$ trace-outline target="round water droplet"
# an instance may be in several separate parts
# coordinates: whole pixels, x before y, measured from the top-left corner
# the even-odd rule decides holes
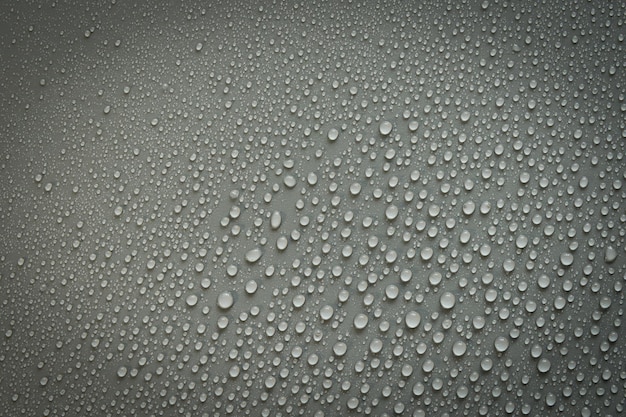
[[[442,275],[440,272],[434,271],[436,272],[432,272],[429,276],[429,283],[434,286],[435,286],[439,285],[442,280]]]
[[[543,289],[545,289],[549,287],[550,283],[550,279],[546,274],[542,274],[538,277],[537,282],[538,286]]]
[[[320,316],[322,320],[326,321],[332,318],[334,313],[334,309],[329,305],[324,305],[320,310]]]
[[[337,342],[333,347],[333,351],[335,355],[340,357],[344,355],[347,351],[347,345],[343,342]]]
[[[574,258],[573,254],[572,254],[568,252],[565,252],[560,255],[560,261],[563,266],[570,266],[573,264]]]
[[[405,319],[406,326],[412,329],[414,329],[418,327],[421,321],[421,316],[418,312],[414,311],[410,311],[406,314]]]
[[[126,376],[128,371],[126,367],[124,366],[120,366],[117,371],[117,373],[118,377],[122,378]]]
[[[392,129],[392,124],[388,121],[382,121],[379,126],[379,131],[381,135],[386,136],[390,134]]]
[[[307,363],[311,366],[316,366],[319,361],[319,357],[317,354],[313,353],[309,355],[307,359]]]
[[[474,213],[476,207],[474,202],[470,200],[471,201],[466,201],[463,205],[463,213],[468,216]]]
[[[330,141],[335,141],[338,137],[339,133],[337,129],[333,128],[332,128],[328,131],[328,135],[327,136]]]
[[[483,316],[475,316],[472,321],[472,324],[475,329],[478,330],[483,329],[486,323],[486,322]]]
[[[276,378],[270,375],[265,380],[265,384],[266,388],[270,389],[274,387],[276,383]]]
[[[230,292],[222,292],[218,297],[218,306],[223,309],[228,309],[232,306],[234,302],[234,298]]]
[[[388,220],[394,220],[398,215],[399,211],[398,207],[392,204],[393,205],[388,206],[385,212],[385,215]]]
[[[462,341],[456,341],[453,346],[453,354],[458,357],[460,357],[464,355],[466,351],[467,347],[466,343]]]
[[[441,210],[440,206],[437,205],[437,204],[433,204],[429,206],[428,212],[430,216],[434,218],[438,216]]]
[[[454,307],[455,306],[456,298],[453,293],[447,292],[445,292],[441,295],[440,300],[440,304],[442,308],[446,309],[450,309]]]
[[[399,293],[399,289],[396,285],[390,284],[385,289],[385,295],[386,295],[388,299],[394,300],[398,297]]]
[[[610,263],[614,262],[617,258],[617,250],[612,246],[607,246],[605,250],[605,254],[604,258],[605,262]]]
[[[551,363],[548,359],[544,358],[541,358],[538,363],[537,365],[537,369],[542,373],[545,373],[549,371],[551,367]]]
[[[409,364],[404,364],[402,367],[401,372],[403,377],[407,378],[411,376],[413,372],[413,367]]]
[[[515,264],[514,260],[510,259],[506,259],[503,263],[503,269],[507,272],[509,273],[515,270],[515,268],[516,264]]]
[[[528,243],[528,238],[524,235],[519,235],[516,240],[516,244],[517,248],[522,249],[526,248],[526,247]]]
[[[360,313],[354,317],[354,319],[353,323],[355,328],[360,330],[365,328],[367,325],[369,320],[367,315]]]
[[[255,293],[257,291],[258,285],[256,281],[252,280],[251,280],[247,282],[245,287],[246,293],[251,295]]]
[[[293,298],[292,303],[294,307],[299,308],[303,306],[306,300],[305,296],[301,294],[298,294]]]
[[[260,248],[255,248],[253,249],[248,251],[245,256],[246,261],[253,263],[257,262],[261,257],[262,256],[262,252]]]
[[[283,236],[280,236],[277,240],[276,245],[277,249],[281,251],[284,251],[287,247],[289,242],[288,241],[287,237]]]
[[[198,301],[198,297],[196,295],[192,294],[186,298],[186,304],[191,307],[195,306],[196,305]]]
[[[509,342],[507,338],[503,336],[499,336],[495,339],[494,344],[495,350],[501,353],[506,351],[507,350],[509,346]]]
[[[608,309],[611,306],[612,302],[611,298],[607,297],[608,296],[603,296],[600,300],[600,307],[604,310]]]
[[[383,347],[383,343],[381,339],[375,338],[370,343],[370,351],[375,354],[379,353],[382,349]]]
[[[294,188],[297,182],[294,176],[290,175],[286,175],[283,181],[283,182],[287,188]]]
[[[400,279],[403,283],[407,283],[408,282],[412,279],[412,271],[408,269],[403,269],[401,273],[400,274]]]
[[[349,410],[354,410],[359,406],[360,400],[355,397],[351,397],[347,402],[346,404]]]

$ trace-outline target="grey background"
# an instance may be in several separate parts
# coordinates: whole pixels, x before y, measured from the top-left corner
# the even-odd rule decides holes
[[[536,415],[620,415],[624,410],[623,285],[625,276],[624,145],[624,5],[619,2],[381,2],[162,2],[54,2],[5,2],[0,8],[1,111],[0,368],[1,415]],[[233,307],[220,309],[217,296],[227,291],[234,297]],[[404,320],[410,310],[421,314],[420,326],[413,329]],[[245,254],[256,247],[263,251],[258,262],[246,262]],[[441,299],[446,292],[456,296],[453,308],[444,308]],[[354,328],[356,314],[369,316],[365,329]],[[276,231],[269,222],[276,210],[283,219]],[[452,347],[462,340],[467,350],[457,358]],[[319,310],[331,305],[333,317],[323,321]],[[334,350],[339,341],[348,345],[343,357]],[[380,132],[383,120],[392,124],[391,133]],[[276,248],[280,237],[287,238],[287,249]],[[380,353],[370,346],[375,339],[383,344]]]

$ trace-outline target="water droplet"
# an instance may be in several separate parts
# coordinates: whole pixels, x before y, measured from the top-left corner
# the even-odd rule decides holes
[[[385,212],[385,215],[388,220],[394,220],[398,215],[399,211],[398,207],[392,204],[388,206]]]
[[[354,318],[354,319],[353,323],[355,328],[360,330],[365,328],[367,325],[369,320],[367,316],[365,314],[359,313]]]
[[[607,246],[605,250],[605,254],[604,258],[605,262],[610,263],[614,262],[617,258],[617,253],[616,249],[612,246]]]
[[[334,311],[334,309],[329,305],[324,305],[320,310],[320,315],[321,319],[325,321],[329,320],[333,317]]]
[[[509,346],[509,342],[507,338],[503,336],[497,336],[494,342],[494,346],[496,350],[497,351],[501,353],[506,351],[507,350]]]
[[[453,345],[453,353],[456,357],[460,357],[464,355],[466,351],[467,347],[466,343],[462,341],[456,341]]]
[[[392,130],[392,126],[391,122],[387,121],[382,121],[379,126],[379,131],[381,135],[386,136],[390,134]]]
[[[563,266],[570,266],[573,264],[574,258],[573,254],[569,253],[565,252],[567,253],[562,253],[560,256],[560,261]]]
[[[279,211],[274,211],[271,216],[270,223],[272,229],[276,230],[281,226],[282,222],[282,217]]]
[[[545,373],[549,371],[551,367],[551,363],[548,359],[544,358],[541,358],[538,363],[537,365],[537,369],[542,373]]]
[[[231,308],[234,302],[234,298],[230,292],[223,292],[219,294],[217,302],[218,302],[218,306],[222,309],[227,309]]]
[[[450,309],[454,307],[456,302],[456,298],[453,293],[448,292],[444,292],[441,296],[440,299],[440,304],[442,308],[446,309]]]
[[[370,343],[370,351],[374,354],[380,353],[382,351],[383,345],[383,341],[378,338],[374,338]]]
[[[293,298],[292,303],[294,307],[299,308],[303,306],[305,304],[306,300],[305,296],[301,294],[298,294]]]
[[[198,297],[196,295],[192,294],[186,298],[186,302],[189,307],[192,307],[196,305],[198,301]]]
[[[245,255],[246,262],[247,261],[251,263],[255,263],[261,258],[262,254],[262,252],[260,248],[256,248],[249,250]]]
[[[415,311],[411,311],[406,314],[405,318],[405,322],[408,328],[413,329],[414,329],[418,327],[421,321],[421,315],[417,312]]]
[[[347,345],[343,342],[337,342],[333,347],[333,351],[336,356],[340,357],[344,355],[347,351]]]
[[[128,371],[128,369],[124,366],[120,366],[117,371],[117,374],[119,378],[122,378],[126,376]]]

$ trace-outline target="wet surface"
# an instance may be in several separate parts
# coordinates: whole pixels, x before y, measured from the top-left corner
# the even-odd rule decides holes
[[[175,416],[519,415],[619,416],[626,405],[626,362],[623,344],[626,214],[625,6],[619,2],[399,2],[221,2],[170,7],[111,1],[5,5],[0,8],[1,115],[0,210],[0,414],[10,416]]]

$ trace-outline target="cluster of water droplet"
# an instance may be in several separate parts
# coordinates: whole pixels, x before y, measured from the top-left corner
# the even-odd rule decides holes
[[[174,9],[161,5],[52,3],[26,13],[17,3],[0,11],[8,35],[0,40],[6,95],[3,100],[0,267],[0,348],[1,409],[9,415],[273,415],[443,415],[526,415],[617,416],[625,412],[626,374],[621,323],[624,303],[626,214],[626,165],[624,7],[620,2],[484,2],[306,2],[259,5],[242,1]]]

